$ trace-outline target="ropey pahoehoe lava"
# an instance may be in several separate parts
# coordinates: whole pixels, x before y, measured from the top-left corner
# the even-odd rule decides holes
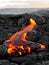
[[[24,53],[29,53],[33,50],[37,48],[42,48],[40,49],[46,48],[43,44],[39,43],[37,43],[30,41],[26,40],[27,33],[29,32],[36,27],[37,24],[36,23],[34,19],[30,18],[30,22],[29,20],[30,24],[25,27],[21,30],[15,33],[7,40],[6,39],[3,45],[6,46],[7,50],[7,53],[10,54],[17,52],[20,56],[21,55]],[[30,46],[31,44],[33,47],[33,48]]]

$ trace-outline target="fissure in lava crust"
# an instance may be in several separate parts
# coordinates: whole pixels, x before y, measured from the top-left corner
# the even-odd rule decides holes
[[[17,52],[16,51],[20,54],[18,55],[22,55],[22,53],[28,53],[26,52],[30,53],[32,49],[33,50],[39,48],[43,49],[46,48],[45,45],[41,44],[42,43],[37,43],[26,40],[27,33],[31,31],[36,25],[36,23],[31,17],[30,20],[30,24],[24,28],[22,29],[24,30],[19,30],[21,31],[17,32],[11,36],[7,41],[6,39],[3,45],[7,47],[7,53],[10,54]],[[32,47],[31,49],[30,45],[34,46],[34,48]],[[22,41],[21,43],[19,42]],[[23,42],[23,43],[22,44],[22,42]]]
[[[2,65],[6,65],[7,62],[7,65],[49,65],[49,11],[44,11],[43,13],[43,9],[42,11],[40,11],[30,14],[15,15],[8,16],[10,15],[0,15],[0,64]]]

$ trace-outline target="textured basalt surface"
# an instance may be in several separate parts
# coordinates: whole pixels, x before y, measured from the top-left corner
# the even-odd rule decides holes
[[[2,45],[4,41],[10,37],[11,35],[17,31],[18,31],[22,28],[29,24],[29,21],[30,17],[34,19],[36,21],[37,25],[37,28],[36,26],[33,32],[33,30],[29,32],[28,33],[26,39],[34,42],[38,42],[44,44],[48,49],[42,50],[40,50],[40,49],[35,52],[33,52],[29,54],[23,55],[25,56],[19,57],[18,55],[14,55],[4,56],[0,58],[0,64],[3,65],[49,65],[49,14],[49,10],[44,11],[46,10],[42,10],[40,11],[28,14],[26,13],[27,14],[15,15],[12,14],[10,15],[11,14],[7,15],[3,14],[5,15],[0,15],[0,45]]]

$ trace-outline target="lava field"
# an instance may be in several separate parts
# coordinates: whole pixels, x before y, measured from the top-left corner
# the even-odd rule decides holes
[[[1,14],[0,15],[0,65],[49,65],[49,10],[42,10],[35,12],[31,13],[27,13],[18,15],[10,14],[9,15],[3,14],[5,15]],[[29,20],[30,22],[30,18],[31,18],[35,21],[36,25],[33,30],[33,27],[32,30],[28,31],[27,32],[26,38],[25,38],[28,42],[26,42],[27,45],[27,43],[31,44],[29,43],[30,40],[32,44],[32,42],[36,45],[31,45],[31,48],[34,48],[32,49],[37,48],[29,53],[27,53],[26,51],[22,50],[25,51],[23,53],[26,52],[26,53],[22,55],[19,55],[17,52],[12,54],[5,53],[6,51],[4,46],[6,45],[4,45],[6,40],[7,40],[15,33],[21,31],[19,30],[24,30],[26,26],[27,27],[30,23]],[[42,46],[40,49],[38,46],[38,44],[41,44]],[[24,42],[20,41],[20,44],[23,44],[21,43],[25,44]],[[20,51],[23,49],[19,48],[22,49],[18,51]],[[18,40],[20,39],[19,37]],[[44,49],[43,47],[44,45]],[[17,37],[16,38],[17,40]],[[13,41],[12,42],[13,44]],[[28,51],[28,48],[27,49]]]

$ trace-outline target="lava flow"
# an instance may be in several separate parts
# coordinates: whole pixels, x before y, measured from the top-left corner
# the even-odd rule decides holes
[[[30,53],[31,51],[31,47],[27,45],[29,44],[30,44],[30,41],[26,40],[27,33],[33,29],[37,24],[36,25],[35,19],[34,21],[31,17],[30,19],[30,24],[24,28],[22,29],[24,30],[20,30],[20,31],[13,34],[9,39],[5,41],[5,46],[6,44],[8,51],[7,49],[8,54],[11,54],[16,52],[16,51],[20,54],[18,55],[22,55],[22,53]],[[45,48],[45,46],[41,44],[39,44],[40,49],[41,48]],[[32,43],[33,45],[33,42]],[[35,45],[36,45],[36,44],[35,43]],[[27,43],[28,43],[28,44],[27,44]]]

